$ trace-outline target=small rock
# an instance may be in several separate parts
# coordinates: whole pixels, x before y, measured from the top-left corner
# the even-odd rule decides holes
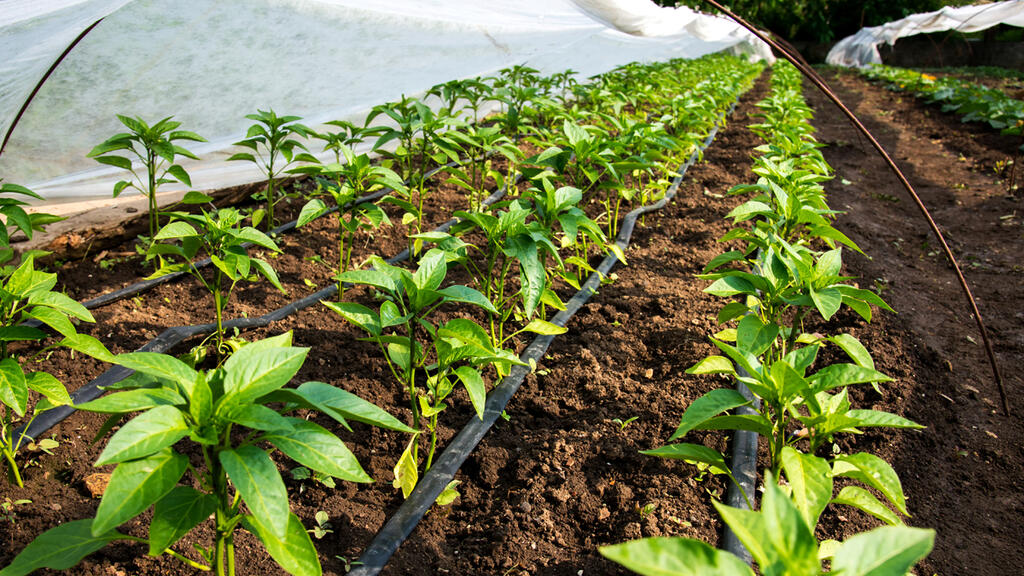
[[[127,207],[125,210],[126,213],[136,213],[139,211],[138,208],[132,207]]]
[[[645,378],[650,379],[653,377],[653,369],[649,368],[645,370],[644,375]]]
[[[105,491],[109,483],[111,476],[109,473],[94,473],[85,477],[83,480],[88,491],[93,498],[100,498]]]
[[[602,507],[598,513],[598,521],[602,521],[610,517],[611,514],[607,507]]]

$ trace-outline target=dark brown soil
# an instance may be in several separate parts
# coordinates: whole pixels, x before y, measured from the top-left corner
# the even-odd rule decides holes
[[[708,503],[726,489],[721,479],[699,477],[691,467],[636,453],[665,443],[687,404],[725,379],[687,376],[683,371],[711,351],[708,342],[721,301],[703,293],[693,275],[725,247],[715,241],[729,227],[722,217],[741,199],[722,195],[734,184],[752,181],[750,154],[759,141],[747,130],[753,103],[766,93],[763,80],[744,99],[701,163],[690,171],[674,203],[637,228],[626,265],[575,318],[507,408],[508,419],[495,427],[459,472],[461,497],[450,507],[432,509],[386,569],[386,574],[625,574],[597,554],[597,546],[649,535],[684,535],[716,543],[722,525]],[[849,212],[838,223],[872,258],[848,256],[847,269],[865,286],[877,285],[900,315],[880,315],[868,326],[844,314],[822,329],[851,331],[870,349],[880,369],[897,380],[879,395],[869,389],[856,392],[858,406],[895,411],[929,426],[924,431],[868,433],[843,447],[879,453],[896,466],[908,495],[913,524],[938,529],[936,549],[919,574],[1009,574],[1024,563],[1020,549],[1022,432],[1018,418],[998,414],[998,397],[977,334],[951,274],[896,181],[820,97],[811,94],[827,159],[838,172],[829,188],[832,206]],[[1012,153],[971,126],[844,74],[835,83],[905,167],[959,253],[989,325],[1015,409],[1021,376],[1011,371],[1024,357],[1022,232],[1019,200],[1010,199],[989,166]],[[390,485],[391,469],[407,438],[356,424],[354,433],[340,433],[377,483],[360,486],[339,482],[336,490],[285,475],[296,514],[310,528],[319,509],[329,513],[332,532],[316,542],[326,574],[342,574],[402,500]],[[101,446],[88,444],[101,419],[78,413],[51,431],[60,444],[52,456],[36,452],[25,473],[28,488],[0,487],[0,498],[33,500],[0,525],[0,566],[41,532],[59,523],[92,516],[98,503],[85,486]],[[322,380],[351,390],[405,419],[407,402],[375,349],[337,317],[317,305],[248,338],[294,330],[297,344],[313,347],[299,380]],[[168,326],[210,321],[210,306],[191,280],[183,280],[96,312],[97,327],[82,326],[118,352],[136,349]],[[306,233],[284,237],[284,253],[273,260],[290,292],[286,297],[265,284],[239,288],[229,316],[258,315],[299,297],[327,284],[337,252],[333,218],[326,218]],[[69,574],[190,574],[174,559],[145,557],[143,545],[117,543],[90,557]],[[132,281],[146,270],[132,261],[117,263],[108,271],[87,258],[59,270],[72,295],[83,299]],[[58,352],[44,365],[73,390],[104,370],[100,364]],[[240,574],[281,574],[251,536],[239,536]],[[828,512],[819,535],[841,538],[876,523],[857,512]],[[401,226],[361,239],[357,260],[371,251],[390,255],[404,248]],[[466,397],[457,395],[445,417],[444,442],[471,416]],[[464,204],[451,189],[435,193],[430,220],[437,223]],[[724,450],[724,434],[693,438]],[[122,528],[145,537],[146,516]],[[195,541],[210,543],[211,533],[206,526],[194,532]],[[369,304],[369,295],[356,291],[351,297]],[[177,549],[196,557],[186,544]]]

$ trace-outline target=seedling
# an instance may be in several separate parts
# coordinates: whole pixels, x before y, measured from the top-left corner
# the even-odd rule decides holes
[[[199,159],[196,155],[174,142],[179,141],[206,142],[204,138],[192,132],[176,129],[182,124],[167,117],[150,126],[140,117],[132,118],[117,114],[118,119],[130,131],[113,136],[94,148],[87,155],[100,163],[127,170],[131,173],[131,179],[118,181],[114,186],[113,195],[116,199],[126,188],[134,188],[148,197],[149,237],[144,239],[149,247],[154,241],[154,236],[159,228],[159,209],[156,198],[159,187],[167,183],[178,182],[187,187],[192,186],[189,174],[176,160],[179,156],[192,159]],[[133,168],[133,157],[142,165],[139,169]]]

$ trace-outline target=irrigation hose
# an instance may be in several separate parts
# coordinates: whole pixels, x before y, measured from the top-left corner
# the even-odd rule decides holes
[[[796,67],[830,99],[868,140],[885,161],[907,191],[938,240],[946,257],[953,267],[962,291],[966,297],[979,329],[1000,396],[1004,415],[1010,416],[1009,404],[1002,377],[992,345],[983,319],[974,297],[958,263],[943,234],[914,188],[885,149],[859,119],[838,97],[823,79],[807,66],[802,63],[778,43],[767,36],[744,19],[735,14],[715,0],[705,0],[710,4],[738,23],[781,54]]]
[[[349,572],[349,576],[375,576],[382,570],[401,544],[406,540],[441,493],[454,478],[458,470],[497,420],[530,371],[529,367],[515,366],[509,375],[500,382],[487,397],[483,418],[473,417],[455,437],[420,480],[410,495],[376,535],[359,559],[360,565]],[[637,220],[641,216],[661,209],[673,199],[686,172],[698,159],[703,150],[707,148],[717,134],[719,121],[705,140],[681,167],[663,198],[656,203],[635,209],[624,217],[616,243],[624,252],[627,248]],[[613,254],[609,254],[559,313],[550,322],[564,328],[577,311],[596,293],[602,279],[607,275],[618,260]],[[539,335],[526,347],[520,357],[525,363],[539,362],[554,339],[554,335]],[[735,109],[735,104],[722,117],[722,121]]]

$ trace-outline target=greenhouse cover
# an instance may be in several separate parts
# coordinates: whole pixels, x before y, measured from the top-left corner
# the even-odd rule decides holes
[[[883,43],[892,45],[900,38],[920,34],[949,31],[968,33],[981,31],[1001,24],[1024,27],[1024,0],[1011,0],[987,4],[958,7],[946,7],[938,11],[918,14],[880,26],[863,28],[855,34],[839,41],[829,52],[825,61],[830,65],[852,67],[860,67],[883,63],[877,46]]]
[[[0,0],[0,135],[7,134],[22,107],[56,60],[82,33],[99,20],[45,80],[13,131],[0,159],[0,175],[7,181],[26,185],[49,200],[109,197],[121,170],[99,165],[85,155],[96,145],[121,130],[116,113],[154,121],[169,115],[210,142],[189,147],[203,159],[187,165],[195,189],[215,189],[259,180],[261,174],[248,163],[223,161],[233,152],[231,143],[243,138],[250,121],[244,117],[260,109],[301,116],[311,127],[336,119],[362,121],[370,107],[408,95],[419,95],[437,82],[491,74],[514,64],[524,64],[548,74],[572,68],[584,78],[629,62],[697,57],[726,49],[770,59],[769,49],[731,21],[681,8],[661,8],[646,0],[293,0],[63,0]]]

